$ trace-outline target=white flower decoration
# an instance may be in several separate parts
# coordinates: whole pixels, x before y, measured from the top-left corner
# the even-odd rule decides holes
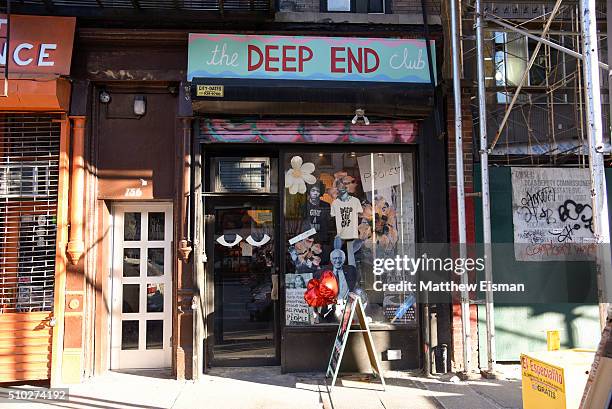
[[[311,174],[315,169],[315,165],[310,162],[303,163],[303,159],[299,156],[295,156],[291,158],[291,168],[286,172],[285,179],[285,187],[289,189],[289,194],[306,193],[306,183],[311,184],[316,183],[316,177]]]

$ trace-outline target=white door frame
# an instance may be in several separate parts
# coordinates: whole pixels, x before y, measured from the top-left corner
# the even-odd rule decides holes
[[[173,262],[172,251],[173,229],[173,214],[171,202],[132,202],[128,203],[114,203],[112,207],[111,230],[113,236],[111,274],[111,303],[110,369],[145,368],[167,368],[171,366],[171,355],[173,280]],[[122,320],[139,320],[138,350],[122,350]],[[163,345],[161,349],[146,349],[146,333],[147,319],[163,320]],[[124,242],[124,216],[126,212],[141,212],[140,240]],[[123,248],[140,249],[139,272],[139,277],[123,277]],[[139,313],[123,313],[123,284],[139,284]],[[165,213],[164,228],[164,240],[156,241],[148,241],[148,218],[150,212],[161,212]],[[147,284],[163,284],[163,312],[147,312]],[[164,248],[163,276],[147,276],[148,258],[148,248]]]

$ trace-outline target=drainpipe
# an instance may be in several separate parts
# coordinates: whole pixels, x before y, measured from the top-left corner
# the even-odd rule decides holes
[[[73,122],[73,146],[71,170],[70,211],[70,236],[67,248],[67,254],[70,261],[73,265],[77,264],[85,250],[83,235],[83,227],[84,205],[83,200],[84,194],[84,180],[85,168],[84,159],[85,137],[85,116],[71,116],[70,118]]]
[[[190,254],[192,250],[190,237],[191,205],[190,206],[191,193],[191,118],[181,118],[182,126],[182,152],[181,156],[182,164],[182,179],[180,205],[181,207],[181,239],[178,248],[179,255],[184,263],[187,263]]]

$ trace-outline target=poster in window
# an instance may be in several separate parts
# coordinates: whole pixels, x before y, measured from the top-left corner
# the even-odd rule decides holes
[[[286,299],[285,303],[286,325],[308,325],[313,323],[313,317],[311,313],[311,309],[306,303],[304,299],[304,294],[306,290],[306,286],[308,282],[312,277],[312,273],[306,273],[302,274],[285,274]]]

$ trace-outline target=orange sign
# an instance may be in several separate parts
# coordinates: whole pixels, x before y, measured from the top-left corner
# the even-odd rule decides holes
[[[9,78],[30,78],[51,77],[69,74],[70,68],[76,19],[72,17],[59,17],[11,15],[9,20],[5,14],[0,14],[0,70],[4,70],[8,60],[8,66]],[[6,46],[7,38],[7,26],[10,26],[10,34],[8,39],[9,47]]]

